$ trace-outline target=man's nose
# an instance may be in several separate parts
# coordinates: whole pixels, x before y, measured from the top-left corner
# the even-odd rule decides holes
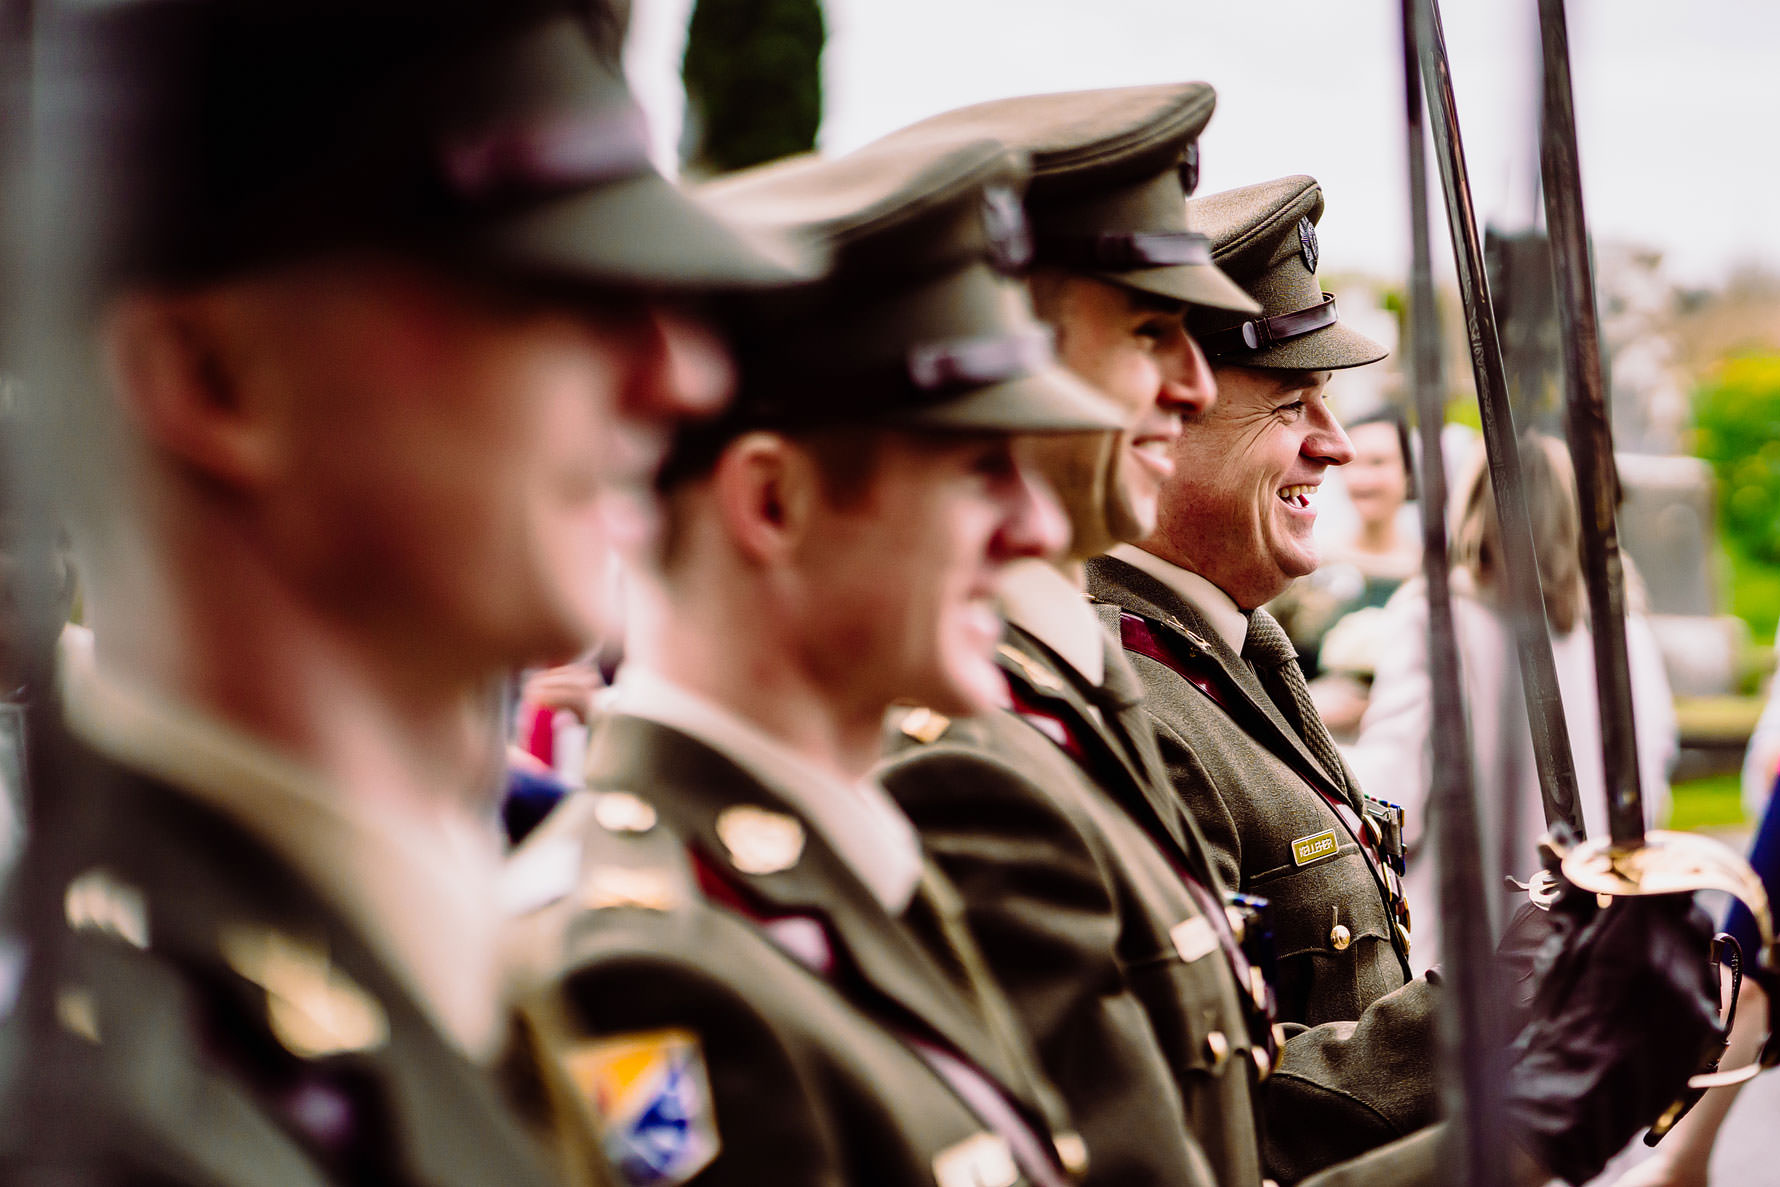
[[[1008,486],[1005,519],[996,539],[997,559],[1005,561],[1029,557],[1049,557],[1061,555],[1070,542],[1071,530],[1068,519],[1052,486],[1029,461],[1022,459],[1017,463]]]
[[[1306,438],[1303,449],[1306,455],[1320,460],[1329,465],[1345,465],[1353,460],[1355,456],[1353,445],[1340,424],[1323,401],[1317,400],[1314,405],[1315,422],[1311,432]]]
[[[1167,410],[1178,411],[1188,420],[1197,417],[1208,411],[1217,401],[1217,386],[1213,370],[1196,340],[1183,329],[1179,346],[1164,368],[1164,379],[1159,404]]]

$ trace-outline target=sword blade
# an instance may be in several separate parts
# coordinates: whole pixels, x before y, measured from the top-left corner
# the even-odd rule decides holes
[[[1439,332],[1432,272],[1423,107],[1416,40],[1416,0],[1402,0],[1403,68],[1412,233],[1412,264],[1410,286],[1410,380],[1422,462],[1418,476],[1423,538],[1423,571],[1427,587],[1429,661],[1434,729],[1430,825],[1437,850],[1442,931],[1453,957],[1446,972],[1450,991],[1440,1016],[1442,1047],[1449,1071],[1444,1080],[1444,1114],[1452,1121],[1444,1155],[1457,1187],[1506,1187],[1507,1176],[1499,1145],[1505,1126],[1501,1087],[1501,1021],[1490,984],[1492,942],[1488,913],[1480,908],[1488,893],[1451,598],[1446,516],[1447,496],[1441,432],[1444,419]]]
[[[1566,433],[1575,468],[1580,501],[1582,558],[1589,603],[1600,711],[1610,836],[1614,846],[1630,848],[1644,843],[1644,816],[1626,635],[1624,573],[1616,526],[1619,490],[1602,369],[1594,284],[1581,188],[1564,0],[1539,0],[1543,69],[1543,114],[1541,124],[1541,164],[1546,215],[1557,278],[1558,307],[1563,335],[1567,397]]]
[[[1547,825],[1563,821],[1581,838],[1584,832],[1577,799],[1576,777],[1541,590],[1515,429],[1509,403],[1498,327],[1490,296],[1480,236],[1472,200],[1437,0],[1428,0],[1418,9],[1417,40],[1433,138],[1442,179],[1458,277],[1464,301],[1470,353],[1499,524],[1522,683]]]

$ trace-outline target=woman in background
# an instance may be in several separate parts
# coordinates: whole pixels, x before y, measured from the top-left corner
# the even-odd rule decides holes
[[[1468,719],[1488,885],[1501,886],[1504,873],[1524,880],[1539,867],[1536,845],[1546,828],[1518,667],[1492,484],[1480,453],[1463,485],[1452,549],[1453,609]],[[1427,652],[1426,584],[1419,578],[1405,584],[1386,607],[1389,624],[1358,741],[1345,752],[1368,794],[1403,803],[1410,851],[1405,887],[1414,923],[1412,962],[1419,971],[1438,961],[1437,902],[1430,834],[1424,829],[1431,775],[1431,694]],[[1593,653],[1579,551],[1579,518],[1573,468],[1561,442],[1535,435],[1521,448],[1523,471],[1556,667],[1575,762],[1582,818],[1590,836],[1606,832],[1606,801]],[[1634,593],[1626,627],[1641,781],[1649,824],[1657,823],[1669,810],[1667,773],[1677,750],[1676,720],[1660,653]],[[1487,900],[1493,928],[1498,935],[1516,902],[1506,891]]]

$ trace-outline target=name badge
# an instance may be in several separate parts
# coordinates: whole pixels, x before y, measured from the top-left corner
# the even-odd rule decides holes
[[[1293,861],[1296,866],[1302,867],[1335,855],[1339,849],[1336,831],[1331,829],[1323,832],[1297,839],[1292,842]]]

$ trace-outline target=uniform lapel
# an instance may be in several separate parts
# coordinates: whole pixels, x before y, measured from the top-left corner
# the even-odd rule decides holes
[[[375,1085],[375,1101],[362,1102],[372,1123],[386,1131],[404,1181],[463,1187],[486,1182],[545,1183],[537,1152],[496,1093],[492,1078],[449,1043],[343,917],[258,838],[208,807],[160,783],[103,762],[118,848],[132,855],[107,867],[132,881],[147,904],[149,946],[211,987],[219,1010],[240,1012],[250,1025],[266,1026],[298,1064],[309,1062],[322,1082]],[[318,1050],[302,1051],[270,1021],[276,998],[299,1015],[347,1023],[306,1037],[321,1041]],[[280,1094],[273,1087],[261,1086],[275,1115]]]
[[[622,713],[605,720],[590,745],[587,767],[589,787],[630,791],[651,801],[674,830],[771,915],[812,917],[822,922],[866,987],[885,1001],[864,1000],[840,978],[836,987],[867,1012],[881,1016],[886,1001],[902,1017],[892,1030],[926,1029],[971,1061],[1040,1117],[1039,1103],[1027,1098],[1020,1069],[1008,1065],[958,983],[904,923],[891,915],[791,801],[715,749],[678,730]],[[718,830],[720,817],[734,808],[760,808],[797,821],[802,830],[802,848],[788,867],[764,873],[742,869]]]
[[[1348,803],[1352,801],[1343,781],[1326,771],[1269,695],[1250,666],[1187,601],[1154,577],[1114,557],[1100,557],[1088,563],[1089,594],[1138,614],[1170,636],[1173,644],[1188,654],[1196,653],[1210,660],[1222,677],[1223,691],[1237,702],[1233,708],[1263,728],[1259,739],[1302,773],[1313,776],[1324,790]]]
[[[1183,814],[1154,745],[1153,728],[1141,712],[1142,688],[1120,649],[1106,639],[1106,679],[1099,701],[1101,721],[1090,712],[1084,677],[1036,638],[1016,627],[1010,627],[1002,655],[1004,672],[1020,685],[1022,695],[1063,720],[1076,737],[1094,749],[1093,763],[1099,785],[1127,808],[1158,839],[1170,843],[1182,856],[1191,856]]]

